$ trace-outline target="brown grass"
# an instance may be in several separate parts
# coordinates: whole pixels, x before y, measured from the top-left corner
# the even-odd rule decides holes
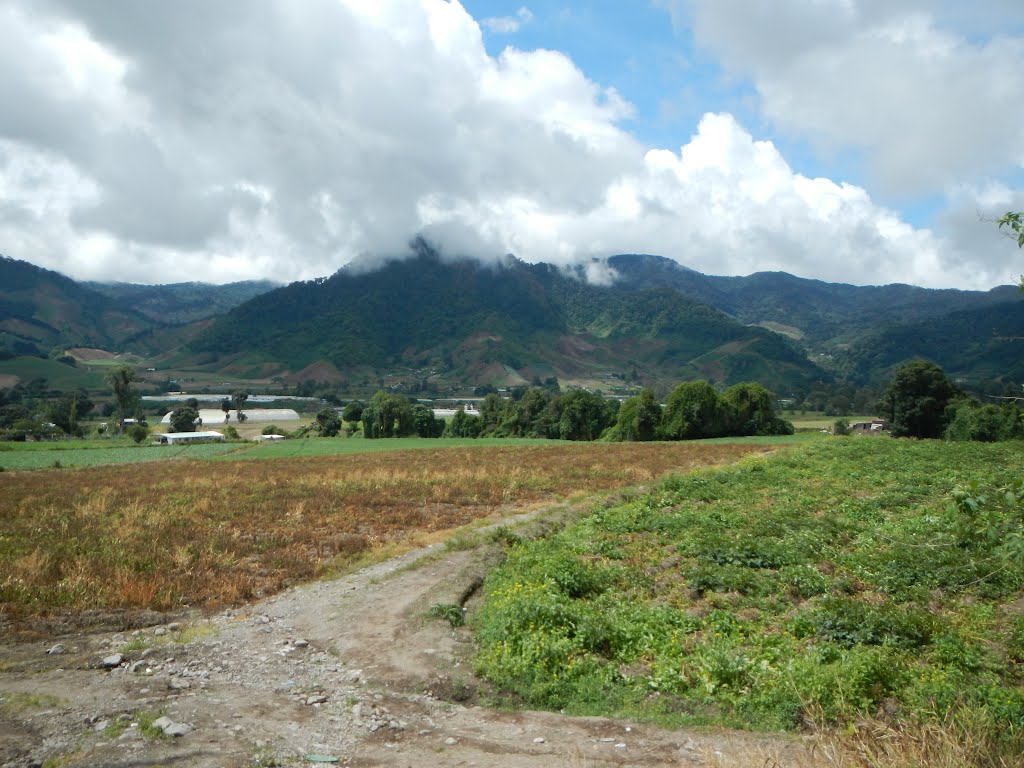
[[[841,730],[824,728],[812,736],[772,743],[768,740],[734,738],[723,741],[722,751],[706,750],[702,755],[708,765],[717,768],[1012,768],[1024,764],[1019,749],[998,736],[996,722],[983,710],[958,709],[950,712],[945,717],[925,721],[913,719],[890,723],[875,719],[863,720]]]
[[[175,462],[0,475],[0,613],[16,623],[60,609],[176,609],[184,605],[211,608],[238,603],[341,568],[372,551],[415,543],[483,517],[584,492],[588,494],[647,482],[666,474],[729,461],[766,448],[762,446],[679,444],[595,444],[425,450],[231,463]]]

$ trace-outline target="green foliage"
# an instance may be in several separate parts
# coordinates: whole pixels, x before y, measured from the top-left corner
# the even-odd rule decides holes
[[[722,394],[721,399],[722,408],[725,412],[726,434],[733,435],[762,435],[793,434],[792,424],[776,416],[774,396],[758,383],[741,383],[731,387]]]
[[[840,418],[833,423],[832,434],[838,436],[845,436],[850,434],[850,422],[846,419]]]
[[[983,569],[984,573],[979,579],[997,584],[1004,583],[1024,559],[1024,480],[1017,479],[1003,486],[985,488],[976,479],[954,489],[952,495],[954,504],[949,510],[952,533],[959,547],[966,552],[970,552],[975,569]],[[1011,588],[1016,582],[1011,581],[1006,588]]]
[[[999,406],[992,404],[983,405],[974,400],[963,400],[948,406],[945,415],[949,425],[944,433],[947,439],[957,441],[969,441],[994,442],[1024,437],[1024,419],[1020,410],[1014,405]]]
[[[149,434],[149,431],[147,427],[141,424],[133,424],[126,429],[126,434],[135,444],[140,444],[146,440]]]
[[[721,364],[711,365],[727,383],[752,377],[743,375],[744,366],[775,387],[810,383],[824,375],[798,347],[777,334],[737,322],[720,311],[664,287],[640,290],[597,286],[544,264],[529,265],[512,258],[490,269],[472,260],[443,260],[423,240],[412,243],[414,258],[391,261],[372,273],[343,270],[326,279],[293,284],[247,302],[217,320],[190,344],[191,354],[209,363],[245,347],[254,361],[274,360],[295,371],[317,361],[328,361],[339,368],[367,366],[380,370],[399,360],[434,366],[454,379],[489,385],[494,371],[506,367],[524,374],[564,364],[560,339],[576,339],[594,349],[593,360],[626,370],[635,362],[659,379],[695,374],[691,361],[713,352]],[[733,357],[742,357],[741,365],[729,368]]]
[[[558,435],[562,440],[587,441],[598,439],[611,422],[610,415],[601,396],[586,390],[573,390],[560,397],[558,405],[560,411]]]
[[[447,438],[476,438],[480,436],[483,428],[483,422],[480,416],[472,415],[466,413],[464,408],[460,406],[445,427],[442,435]]]
[[[713,387],[705,381],[694,381],[679,384],[668,397],[662,423],[662,432],[667,439],[692,439],[723,436],[727,433],[727,418],[726,409]]]
[[[620,714],[677,724],[705,723],[752,728],[800,728],[811,716],[842,724],[875,714],[887,699],[922,721],[942,720],[952,712],[988,712],[993,739],[1011,740],[1024,712],[1024,670],[1015,659],[1024,656],[1024,623],[1005,606],[1024,590],[1024,545],[1020,453],[1013,445],[872,440],[821,441],[735,466],[672,478],[648,495],[596,513],[545,541],[515,543],[505,563],[486,579],[483,606],[471,619],[479,641],[478,671],[528,706],[562,709],[575,714]]]
[[[451,627],[456,628],[464,625],[465,621],[465,614],[462,607],[456,604],[444,603],[439,603],[431,606],[428,612],[429,616],[447,621]]]
[[[111,369],[106,375],[107,380],[111,387],[116,405],[117,424],[120,425],[123,419],[127,418],[134,414],[139,402],[137,391],[131,386],[136,379],[135,369],[130,366],[124,365]]]
[[[899,368],[883,393],[880,406],[892,426],[892,434],[896,437],[940,438],[946,429],[946,409],[952,400],[961,393],[938,366],[925,360],[916,360]]]
[[[231,397],[236,410],[238,422],[243,423],[245,422],[247,418],[244,413],[243,409],[248,398],[248,393],[244,391],[238,391]]]
[[[402,437],[415,434],[415,425],[412,406],[407,397],[401,395],[378,391],[366,406],[362,413],[363,433],[366,438],[381,438]]]
[[[317,429],[322,437],[333,437],[338,435],[341,430],[342,423],[335,409],[331,407],[325,407],[318,412],[316,416]]]
[[[194,432],[200,417],[198,410],[186,404],[175,409],[170,416],[170,428],[172,432]]]
[[[658,439],[662,421],[662,412],[652,389],[646,388],[638,395],[627,399],[619,409],[615,425],[609,434],[609,439],[616,441],[648,441]]]
[[[1005,226],[1011,231],[1016,238],[1017,243],[1019,248],[1024,248],[1024,213],[1020,212],[1007,212],[997,222],[1000,229]]]
[[[347,422],[354,423],[361,421],[363,412],[365,405],[362,401],[354,400],[345,405],[342,415],[343,420]]]
[[[432,409],[422,404],[415,404],[412,408],[415,433],[420,437],[427,438],[436,438],[442,436],[446,426],[444,420],[435,417]]]

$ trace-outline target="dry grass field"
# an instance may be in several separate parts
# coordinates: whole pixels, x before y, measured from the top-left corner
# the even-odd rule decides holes
[[[251,462],[216,463],[187,461],[0,474],[0,622],[18,624],[62,610],[173,610],[186,605],[211,609],[244,601],[346,567],[377,552],[413,545],[488,515],[572,496],[645,483],[667,473],[732,461],[750,453],[771,450],[766,446],[687,443],[655,444],[622,443],[424,450]]]

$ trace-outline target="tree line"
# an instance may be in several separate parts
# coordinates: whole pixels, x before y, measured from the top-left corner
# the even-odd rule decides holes
[[[538,386],[516,393],[519,397],[503,398],[492,392],[482,399],[478,413],[470,413],[460,406],[448,421],[437,418],[431,409],[400,394],[379,391],[365,404],[357,400],[346,405],[339,420],[334,409],[325,408],[317,417],[321,435],[337,434],[344,428],[350,434],[361,432],[363,437],[373,439],[404,436],[468,438],[485,437],[515,437],[585,441],[602,440],[613,441],[677,440],[732,436],[791,434],[794,427],[776,414],[774,395],[757,383],[736,384],[720,394],[706,381],[682,382],[672,390],[663,408],[650,388],[622,402],[582,389],[562,393]]]
[[[999,403],[983,403],[969,396],[950,380],[939,366],[926,360],[915,360],[900,367],[895,373],[882,395],[879,406],[881,414],[890,422],[892,435],[896,437],[943,438],[950,440],[992,442],[1024,438],[1024,415],[1018,405],[1024,398],[1010,396],[1001,398]]]

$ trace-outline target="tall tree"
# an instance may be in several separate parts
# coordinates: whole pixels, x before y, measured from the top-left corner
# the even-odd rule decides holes
[[[792,424],[776,416],[773,394],[758,383],[740,383],[729,388],[721,395],[721,403],[725,409],[726,434],[735,435],[758,435],[791,434],[793,430]]]
[[[236,409],[237,420],[241,423],[244,422],[247,418],[243,412],[244,406],[249,396],[247,392],[244,391],[240,391],[234,394],[233,398]]]
[[[657,439],[661,428],[662,418],[662,412],[652,389],[646,388],[640,394],[626,400],[619,409],[615,429],[609,434],[609,439],[617,441],[651,441]]]
[[[378,391],[363,410],[362,417],[364,436],[368,438],[383,438],[408,436],[415,433],[415,425],[411,403],[405,396]]]
[[[947,427],[946,406],[962,393],[948,378],[939,366],[924,360],[915,360],[899,368],[883,393],[880,404],[883,413],[891,423],[894,437],[940,438]]]
[[[558,426],[558,434],[561,439],[577,441],[588,441],[597,439],[610,424],[609,416],[601,396],[583,389],[571,391],[561,397],[561,410]]]
[[[674,440],[716,437],[722,435],[725,429],[723,408],[718,393],[707,381],[692,381],[679,384],[668,397],[664,414],[662,428],[665,438]]]
[[[110,370],[107,374],[106,378],[112,389],[115,401],[115,408],[116,422],[115,431],[119,433],[123,426],[123,420],[135,412],[138,401],[138,395],[132,385],[136,380],[136,374],[134,368],[126,365],[121,365]]]

